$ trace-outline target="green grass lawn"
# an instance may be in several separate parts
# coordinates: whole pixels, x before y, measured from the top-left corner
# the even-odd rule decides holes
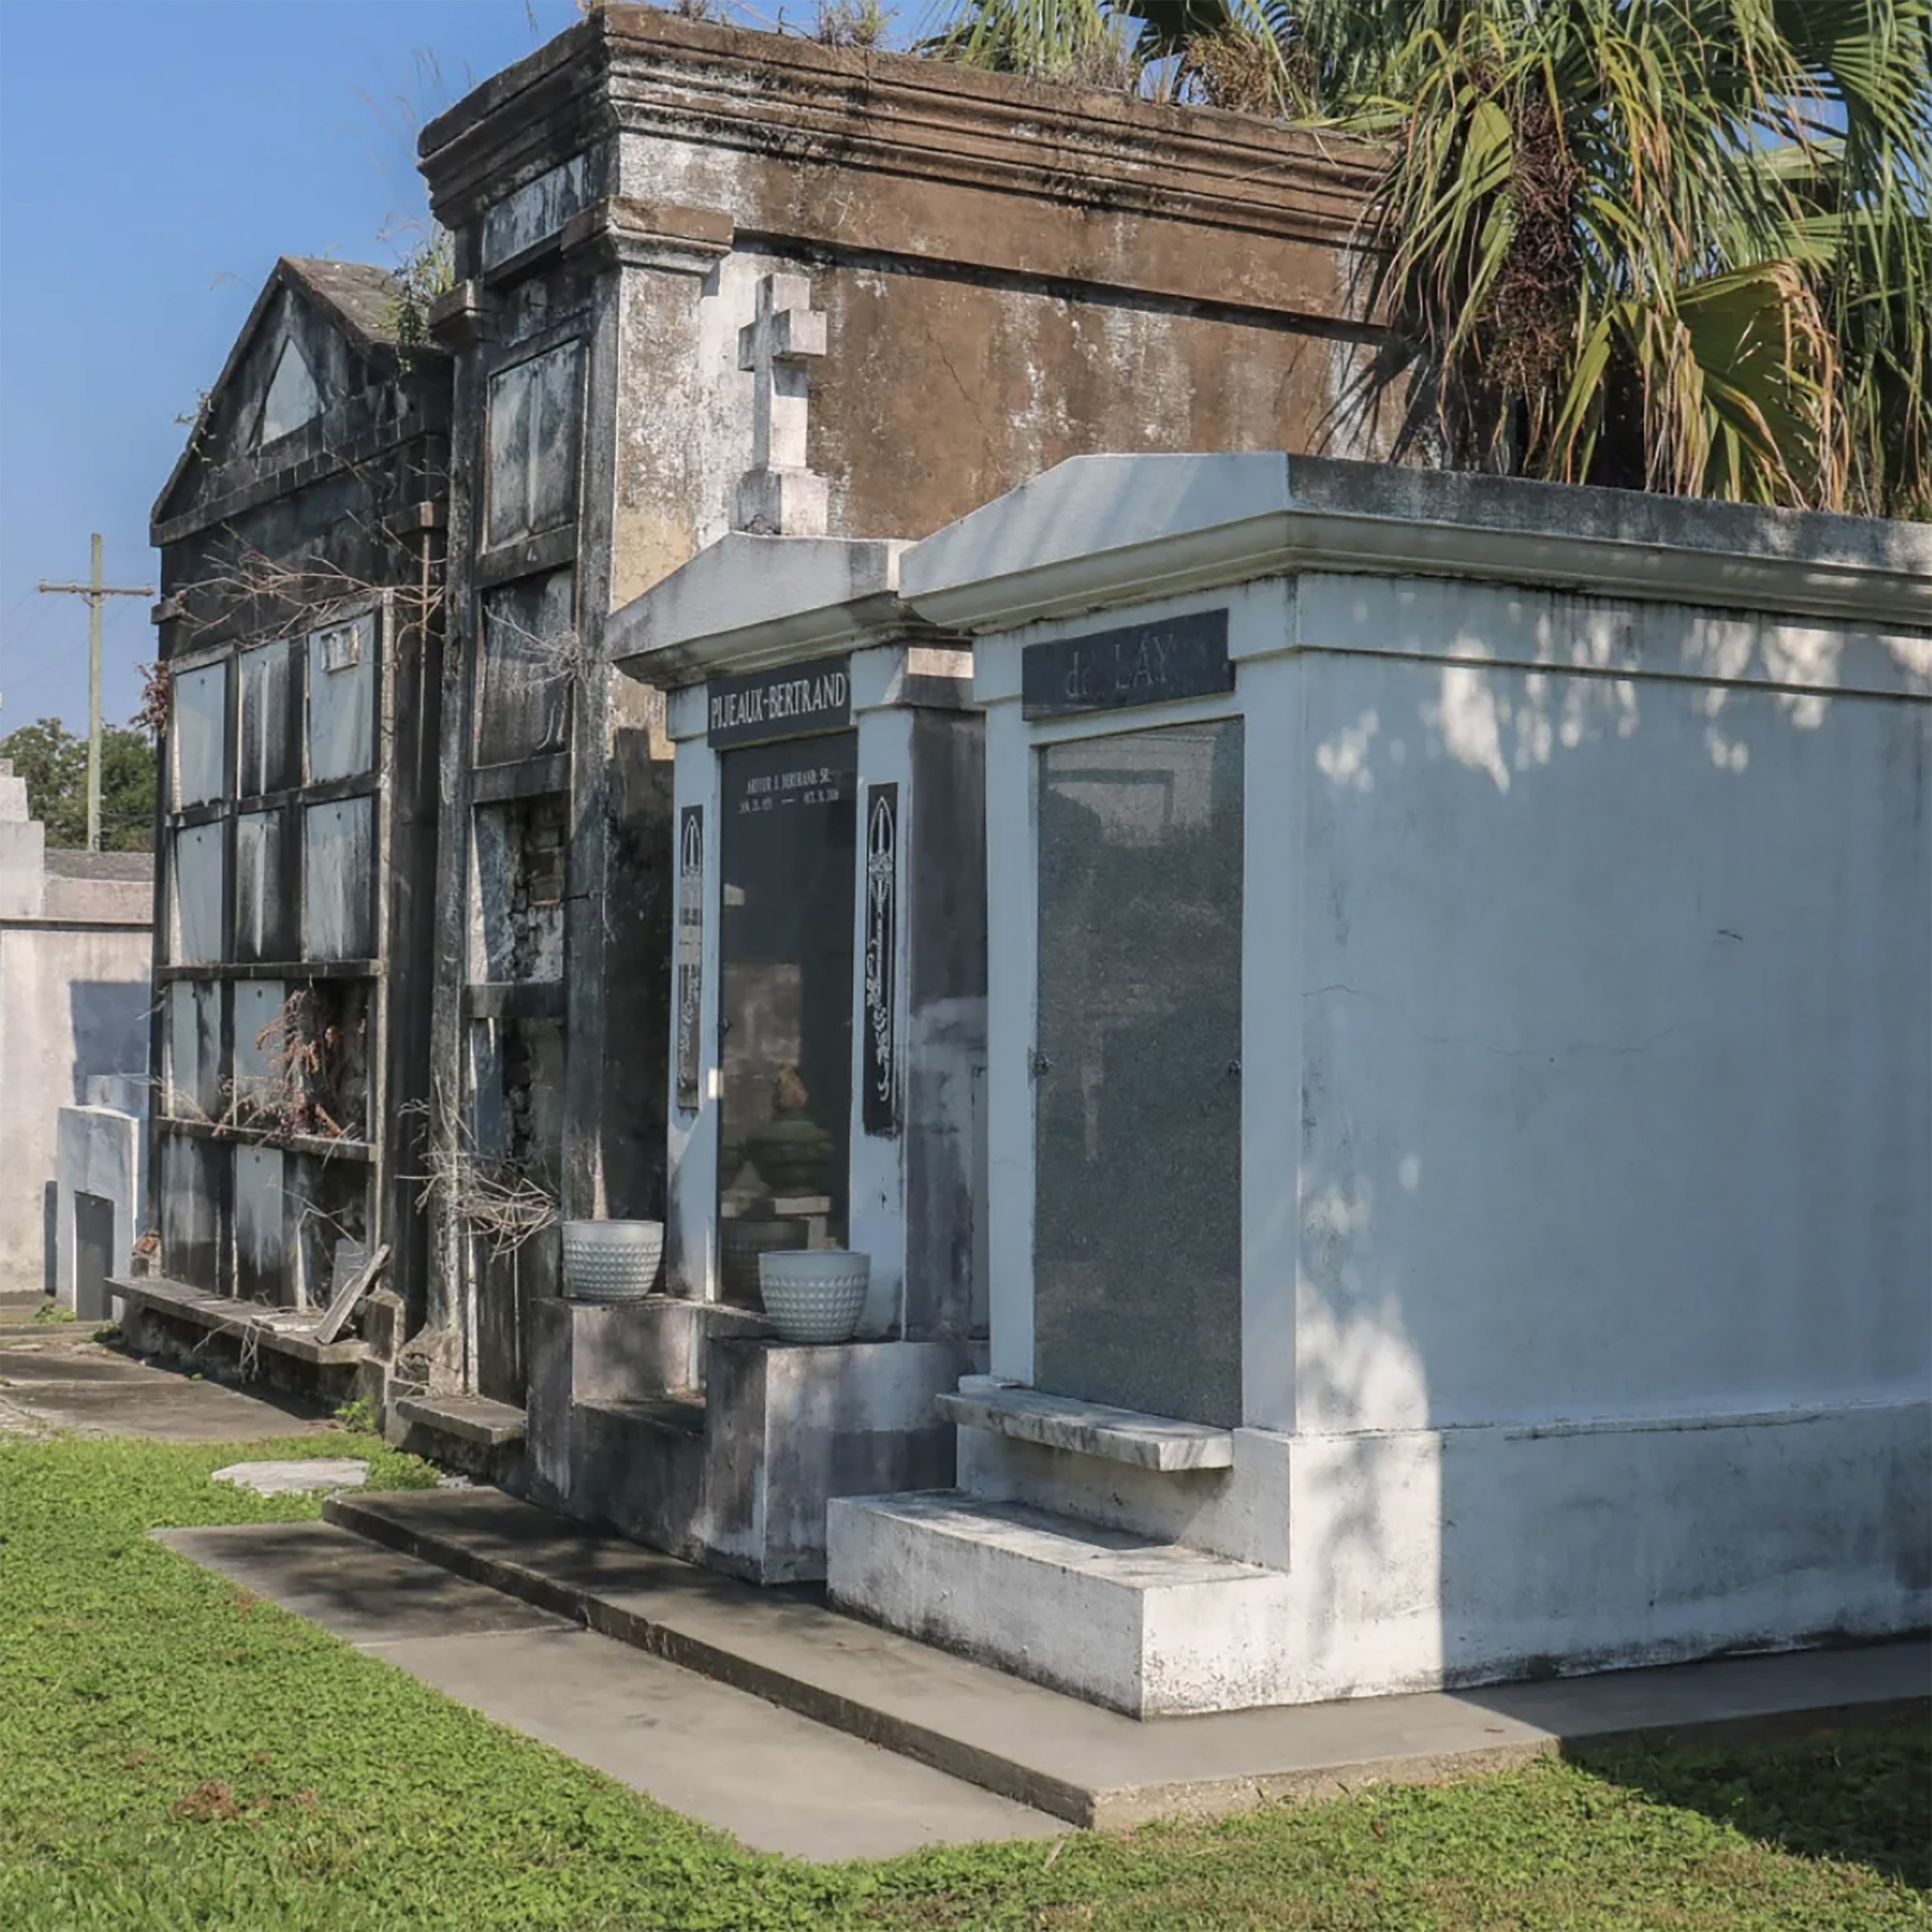
[[[1439,1790],[1379,1789],[1315,1805],[1275,1806],[1225,1823],[923,1854],[886,1864],[818,1868],[754,1855],[489,1722],[144,1538],[151,1526],[312,1518],[313,1499],[262,1499],[207,1480],[237,1449],[75,1439],[0,1443],[0,1928],[43,1929],[542,1928],[1325,1928],[1338,1932],[1640,1932],[1642,1928],[1856,1932],[1932,1927],[1927,1838],[1932,1748],[1918,1729],[1860,1732],[1703,1755],[1607,1756]],[[373,1455],[380,1485],[420,1484],[430,1472],[365,1439],[334,1432],[247,1453]]]

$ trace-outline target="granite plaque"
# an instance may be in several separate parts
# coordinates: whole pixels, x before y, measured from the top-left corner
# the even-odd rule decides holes
[[[865,835],[865,877],[861,1117],[864,1130],[871,1136],[890,1136],[896,1131],[896,953],[898,924],[898,786],[895,784],[877,784],[869,786]]]
[[[842,658],[785,667],[745,676],[712,680],[707,690],[707,737],[712,748],[719,749],[842,729],[851,723],[849,659]]]
[[[1039,772],[1037,1035],[1031,1066],[1034,1105],[1034,1385],[1041,1389],[1168,1418],[1231,1427],[1241,1421],[1241,1078],[1244,737],[1236,718],[1088,737],[1045,748]]]
[[[758,1253],[769,1249],[837,1247],[845,1243],[855,1075],[855,1022],[862,840],[857,731],[735,749],[721,757],[716,851],[719,1200],[720,1286],[726,1300],[758,1307]]]
[[[675,1088],[679,1112],[695,1116],[700,1103],[700,1027],[704,915],[703,807],[686,806],[679,814],[678,893],[675,942],[676,1055]]]
[[[1221,609],[1029,646],[1022,651],[1022,714],[1029,720],[1156,704],[1233,690],[1235,671],[1228,654],[1228,612]]]

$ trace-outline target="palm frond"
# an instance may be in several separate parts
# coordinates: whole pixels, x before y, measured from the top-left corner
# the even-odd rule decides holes
[[[1214,63],[1241,76],[1238,101],[1377,141],[1389,157],[1371,214],[1373,262],[1363,295],[1396,327],[1401,350],[1377,358],[1375,382],[1407,394],[1406,444],[1423,436],[1451,462],[1562,478],[1894,513],[1932,502],[1932,0],[947,0],[950,56],[1032,72],[1065,72],[1113,34],[1141,72],[1211,99],[1230,91]]]

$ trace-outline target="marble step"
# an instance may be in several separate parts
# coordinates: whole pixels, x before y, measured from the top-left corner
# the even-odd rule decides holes
[[[943,1491],[832,1501],[828,1519],[828,1591],[835,1607],[901,1633],[1137,1717],[1234,1710],[1281,1701],[1286,1674],[1290,1584],[1286,1575],[1203,1552],[1024,1507]]]

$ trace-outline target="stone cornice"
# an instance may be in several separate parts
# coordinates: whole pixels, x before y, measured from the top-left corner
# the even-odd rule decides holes
[[[709,547],[605,621],[607,654],[619,669],[649,683],[671,690],[720,675],[746,673],[880,644],[930,640],[935,631],[894,594],[898,560],[907,546],[892,540],[766,536],[733,532]]]
[[[1932,527],[1277,454],[1083,457],[1067,461],[913,547],[901,564],[901,597],[932,622],[981,633],[1270,576],[1316,571],[1459,578],[1795,617],[1822,617],[1860,626],[1932,628]],[[1923,670],[1911,675],[1932,692],[1932,638]]]
[[[1353,142],[1327,140],[1249,116],[1166,106],[1082,89],[1056,87],[930,60],[825,47],[805,39],[688,26],[645,10],[643,21],[613,17],[613,97],[618,124],[627,131],[683,137],[803,163],[946,181],[1087,208],[1329,241],[1346,240],[1357,222],[1371,179],[1370,156]]]
[[[478,212],[485,193],[492,199],[573,155],[615,126],[602,98],[606,61],[601,14],[574,27],[481,85],[423,129],[418,142],[419,164],[429,184],[432,208],[444,226],[458,229]]]
[[[586,249],[601,260],[625,267],[653,268],[668,272],[702,275],[732,249],[734,226],[729,215],[611,196],[601,200],[572,217],[562,229],[559,242],[564,252]]]
[[[1373,155],[1358,145],[1237,114],[1174,107],[964,68],[951,64],[680,20],[650,7],[611,6],[487,84],[425,130],[420,151],[439,216],[453,224],[473,213],[478,195],[555,163],[609,127],[783,160],[796,168],[870,171],[999,192],[1066,206],[1306,241],[1344,242],[1353,233],[1372,181]]]

